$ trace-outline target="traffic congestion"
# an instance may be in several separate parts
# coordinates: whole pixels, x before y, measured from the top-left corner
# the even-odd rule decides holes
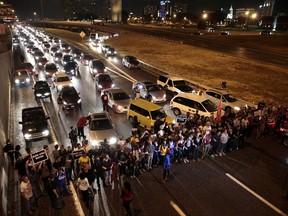
[[[261,101],[257,104],[249,103],[238,98],[227,91],[224,82],[221,89],[204,89],[199,85],[194,85],[177,76],[166,74],[157,75],[157,79],[152,80],[150,74],[146,75],[147,79],[138,80],[139,74],[140,60],[132,56],[119,56],[115,49],[105,44],[105,40],[92,34],[86,47],[93,46],[92,52],[70,44],[63,39],[32,27],[21,25],[13,26],[13,39],[19,38],[20,43],[18,47],[21,51],[21,67],[15,71],[14,81],[16,89],[29,89],[33,92],[35,99],[34,107],[27,103],[22,111],[22,118],[21,122],[24,141],[27,147],[36,147],[35,151],[40,151],[43,147],[43,141],[37,146],[38,140],[43,138],[48,140],[47,144],[71,146],[71,154],[83,145],[83,155],[87,153],[90,158],[88,164],[93,167],[97,157],[101,157],[102,163],[109,161],[106,170],[102,170],[104,176],[98,175],[88,179],[91,186],[97,178],[96,190],[103,186],[111,186],[123,176],[135,178],[141,174],[157,167],[165,167],[161,184],[169,183],[169,174],[170,164],[180,164],[218,156],[224,156],[229,152],[243,148],[245,138],[258,138],[276,134],[281,138],[283,144],[287,145],[287,128],[288,110],[284,107],[271,105]],[[75,171],[75,176],[90,169],[85,164]],[[71,130],[76,130],[76,140],[72,141],[70,134]],[[79,126],[79,121],[85,116],[85,122]],[[25,68],[21,68],[25,64],[30,66]],[[113,165],[110,173],[110,161]],[[103,185],[99,182],[99,178],[103,180]],[[56,119],[62,123],[52,122]],[[56,161],[57,155],[51,159]],[[89,201],[85,206],[89,208]]]

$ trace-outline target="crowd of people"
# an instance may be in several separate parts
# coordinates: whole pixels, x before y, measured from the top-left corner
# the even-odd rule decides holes
[[[213,116],[208,117],[200,116],[197,112],[193,114],[187,113],[187,119],[185,123],[168,125],[165,120],[157,119],[153,128],[140,128],[138,124],[133,125],[132,135],[125,140],[122,136],[116,145],[110,147],[106,141],[96,146],[91,145],[84,134],[83,128],[86,124],[87,118],[83,117],[77,124],[77,128],[71,127],[69,134],[71,144],[66,148],[62,145],[55,145],[51,154],[47,145],[43,146],[49,158],[36,166],[32,163],[31,150],[26,148],[27,155],[22,156],[19,145],[13,147],[11,140],[7,140],[4,150],[8,155],[12,165],[16,167],[21,177],[20,191],[26,203],[27,209],[31,214],[41,195],[45,194],[49,196],[52,207],[59,208],[59,197],[71,195],[69,185],[72,181],[77,185],[87,208],[89,208],[91,200],[89,189],[98,190],[102,187],[114,187],[114,183],[124,177],[134,178],[143,173],[162,166],[163,174],[161,180],[164,184],[168,180],[170,167],[174,163],[182,164],[203,159],[225,156],[227,152],[242,148],[247,138],[259,138],[278,133],[277,129],[288,119],[288,109],[282,106],[264,105],[259,104],[259,110],[243,110],[237,113],[226,113],[217,124]],[[73,152],[82,152],[76,156]]]

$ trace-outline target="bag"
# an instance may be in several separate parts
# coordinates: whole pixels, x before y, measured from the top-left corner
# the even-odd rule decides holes
[[[90,200],[93,200],[94,198],[94,192],[91,186],[90,188],[89,186],[88,191],[88,195]]]
[[[54,208],[60,210],[58,209],[63,209],[65,207],[65,203],[62,197],[58,197],[60,198],[55,199],[55,206],[53,206]]]

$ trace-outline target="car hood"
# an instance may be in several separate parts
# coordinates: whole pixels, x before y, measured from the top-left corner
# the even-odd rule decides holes
[[[115,103],[120,106],[125,107],[129,106],[129,105],[131,101],[130,97],[129,99],[121,100],[115,100]]]
[[[101,85],[102,87],[109,88],[112,86],[112,82],[108,81],[110,82],[98,82],[98,85]]]
[[[154,92],[149,92],[149,94],[153,97],[159,98],[163,98],[164,96],[164,92],[160,91],[152,91]]]
[[[50,93],[50,89],[37,89],[36,91],[35,89],[35,94],[41,94]]]
[[[245,101],[237,99],[237,101],[228,103],[233,107],[231,108],[235,107],[239,107],[241,108],[246,107],[246,105],[249,107],[256,108],[256,105],[252,103]]]
[[[63,101],[67,102],[65,103],[70,103],[74,104],[77,103],[80,98],[78,95],[76,95],[72,97],[62,97]]]
[[[90,135],[90,139],[91,141],[104,142],[102,141],[106,138],[109,141],[112,137],[116,137],[116,133],[115,133],[114,129],[109,129],[107,130],[100,130],[94,131],[90,130],[89,135]]]
[[[48,129],[48,125],[46,121],[43,121],[39,122],[34,122],[23,124],[23,133],[32,133],[43,132],[43,131]]]

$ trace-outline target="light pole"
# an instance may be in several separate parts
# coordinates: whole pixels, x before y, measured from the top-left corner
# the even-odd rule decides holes
[[[44,13],[43,4],[43,0],[40,0],[41,6],[41,15],[42,21],[44,18]]]
[[[36,19],[37,13],[35,12],[33,12],[34,17],[34,21],[36,21]]]

